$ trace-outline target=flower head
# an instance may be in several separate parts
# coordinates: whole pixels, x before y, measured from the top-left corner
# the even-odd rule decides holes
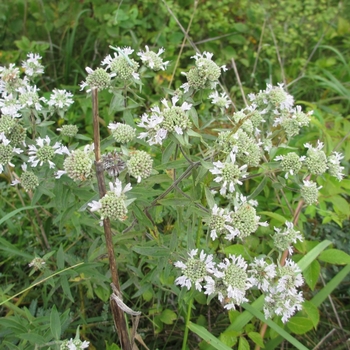
[[[231,103],[231,102],[227,94],[224,92],[219,95],[220,94],[216,91],[209,95],[209,98],[212,100],[211,103],[221,108],[225,108],[227,109]]]
[[[308,151],[307,151],[305,163],[310,173],[316,175],[321,175],[326,172],[326,171],[328,167],[327,162],[327,158],[325,154],[322,150],[323,146],[323,143],[318,140],[316,148],[315,146],[314,148],[311,144],[307,143],[303,145],[307,148],[308,148]]]
[[[162,110],[157,106],[151,109],[151,113],[148,117],[147,113],[143,115],[141,121],[138,125],[140,127],[146,128],[147,131],[140,134],[138,138],[148,138],[148,142],[150,145],[157,144],[162,144],[162,142],[166,137],[168,133],[175,133],[181,136],[192,124],[186,112],[191,109],[192,105],[184,101],[181,106],[175,106],[179,99],[177,96],[172,96],[172,105],[170,106],[165,98],[161,101],[164,106]]]
[[[313,181],[307,180],[303,180],[304,184],[301,188],[300,192],[302,197],[307,205],[310,205],[316,202],[317,202],[318,196],[318,191],[323,187],[321,186],[317,187],[317,184]]]
[[[166,67],[169,63],[169,61],[163,62],[163,61],[159,56],[165,51],[163,48],[159,49],[158,53],[157,54],[154,52],[149,50],[149,48],[146,44],[146,47],[145,45],[146,51],[139,51],[137,54],[145,65],[155,71],[164,70],[166,69]]]
[[[210,230],[210,236],[213,241],[217,238],[222,234],[230,232],[230,237],[233,237],[238,234],[238,231],[234,229],[231,225],[232,220],[230,214],[225,209],[221,208],[220,208],[215,204],[213,208],[212,209],[212,214],[210,218],[209,224]]]
[[[275,234],[272,236],[274,244],[274,247],[280,251],[284,251],[288,249],[290,256],[293,252],[293,250],[291,245],[297,243],[297,240],[302,241],[304,240],[300,234],[300,231],[296,231],[292,222],[288,222],[284,223],[286,224],[286,228],[282,230],[282,229],[275,227],[274,226]]]
[[[112,135],[116,142],[121,143],[127,143],[133,140],[136,136],[136,130],[132,127],[126,124],[120,123],[110,123],[108,126],[112,133]]]
[[[44,73],[44,67],[40,62],[42,57],[38,54],[29,53],[28,55],[27,53],[27,60],[22,62],[22,68],[24,68],[25,72],[26,75],[30,77],[35,77]]]
[[[242,185],[242,181],[240,179],[247,177],[247,171],[246,173],[247,166],[246,164],[240,167],[235,164],[236,159],[236,155],[232,151],[230,154],[230,161],[223,163],[219,161],[213,163],[215,167],[209,171],[213,174],[218,175],[214,180],[214,181],[222,184],[220,191],[221,195],[225,196],[228,189],[230,193],[235,192],[235,187],[238,183],[238,185]]]
[[[55,168],[55,163],[51,161],[56,153],[61,155],[66,152],[66,147],[62,146],[61,142],[57,142],[52,146],[50,145],[51,141],[47,135],[45,138],[37,137],[36,142],[37,146],[33,145],[28,145],[29,149],[28,153],[30,156],[28,161],[32,167],[36,167],[39,164],[41,167],[45,162],[49,163],[50,168]]]
[[[74,102],[72,98],[73,94],[65,90],[53,89],[52,93],[48,102],[49,107],[52,111],[56,110],[64,112],[68,110],[68,109]]]
[[[275,159],[277,161],[281,161],[281,169],[286,172],[285,177],[287,179],[290,173],[292,176],[298,173],[302,167],[305,156],[299,157],[297,153],[293,152],[290,152],[289,154],[277,156]]]
[[[340,181],[341,181],[344,175],[343,173],[344,167],[340,165],[341,160],[345,157],[344,156],[338,152],[333,152],[328,158],[327,167],[328,165],[328,171],[330,175],[335,177]]]
[[[181,268],[183,275],[179,277],[174,282],[182,287],[191,288],[193,283],[198,291],[202,291],[202,286],[201,284],[209,274],[213,272],[213,268],[215,267],[215,263],[213,261],[213,256],[202,251],[201,250],[199,258],[197,257],[198,249],[193,249],[189,254],[188,252],[189,257],[186,263],[179,261],[174,264],[177,268]]]
[[[139,65],[136,61],[128,56],[133,53],[134,50],[129,47],[115,49],[119,52],[115,53],[113,58],[110,54],[103,60],[101,64],[106,66],[106,69],[110,69],[112,75],[119,79],[123,81],[127,81],[132,79],[139,80],[139,75],[137,72]]]
[[[128,169],[129,174],[134,177],[136,178],[138,183],[141,182],[141,179],[146,178],[150,176],[152,170],[153,160],[152,158],[147,152],[143,151],[135,151],[131,153],[130,158],[127,162],[126,165]]]
[[[125,193],[133,188],[128,183],[123,190],[122,183],[119,179],[116,179],[114,185],[111,181],[109,184],[110,190],[98,201],[93,201],[90,203],[88,205],[91,211],[99,211],[102,220],[108,218],[112,220],[116,220],[123,221],[127,219],[127,212],[126,197]]]
[[[87,93],[88,92],[89,92],[94,88],[98,90],[102,90],[106,89],[110,87],[112,75],[108,73],[105,69],[101,68],[97,68],[96,70],[92,70],[90,67],[86,67],[86,72],[87,70],[88,75],[85,81],[80,84],[80,90],[82,90],[86,87],[88,87]]]
[[[225,66],[220,67],[210,58],[214,55],[208,52],[204,52],[203,54],[198,53],[194,56],[191,57],[195,59],[195,67],[191,68],[189,72],[185,73],[181,73],[187,77],[187,82],[181,86],[186,92],[191,88],[196,90],[206,88],[214,89],[216,85],[221,74],[221,68],[223,71],[227,70]]]

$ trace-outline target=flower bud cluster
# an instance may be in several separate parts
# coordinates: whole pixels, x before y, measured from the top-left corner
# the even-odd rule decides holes
[[[57,129],[61,134],[62,136],[71,137],[75,137],[78,132],[78,127],[75,125],[63,125],[62,127]]]
[[[5,136],[14,147],[18,146],[25,143],[26,133],[26,131],[19,122],[15,119],[8,115],[2,115],[0,118],[0,133],[4,133]]]
[[[116,179],[114,185],[111,181],[109,184],[110,190],[98,201],[93,201],[90,203],[88,205],[91,211],[96,211],[100,213],[102,220],[106,219],[124,221],[127,219],[127,212],[126,197],[125,193],[133,188],[128,183],[123,190],[121,181],[118,179]]]
[[[117,123],[110,123],[108,126],[112,133],[112,135],[116,142],[123,144],[126,143],[131,142],[136,136],[136,130],[132,127],[127,124]]]
[[[310,205],[316,203],[318,199],[318,191],[323,187],[321,186],[317,187],[317,185],[314,181],[304,180],[304,184],[301,188],[300,192],[301,196],[304,200],[307,205]]]
[[[63,174],[67,174],[69,177],[75,181],[85,181],[91,178],[93,171],[92,169],[94,162],[93,146],[87,145],[82,149],[78,149],[71,152],[70,151],[66,152],[68,155],[64,161],[63,165],[64,171],[58,171],[56,178],[60,178]]]
[[[128,171],[130,175],[136,178],[138,183],[141,182],[141,179],[144,179],[150,176],[152,170],[153,160],[152,158],[147,152],[143,151],[135,151],[130,154],[130,158],[127,162],[126,164]]]

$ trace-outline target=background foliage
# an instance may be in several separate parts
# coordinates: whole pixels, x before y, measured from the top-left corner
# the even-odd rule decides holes
[[[222,81],[238,109],[243,106],[242,94],[233,69],[236,64],[245,94],[265,88],[266,82],[285,82],[298,103],[315,111],[310,130],[299,137],[292,146],[298,147],[321,138],[325,140],[328,155],[335,147],[344,152],[346,161],[350,159],[349,141],[342,142],[350,133],[350,53],[350,3],[334,1],[259,1],[237,0],[207,1],[146,1],[54,1],[0,1],[0,65],[23,60],[28,52],[39,52],[43,57],[45,76],[38,86],[45,92],[55,87],[67,88],[75,94],[75,103],[65,117],[69,122],[78,125],[82,141],[92,139],[91,101],[76,87],[86,77],[85,66],[95,68],[109,51],[108,45],[141,49],[146,45],[166,48],[166,59],[172,62],[166,72],[149,75],[150,84],[144,86],[140,95],[146,102],[126,110],[110,101],[111,95],[105,91],[100,97],[102,124],[123,118],[135,119],[154,103],[160,101],[168,87],[177,88],[184,82],[180,74],[192,65],[190,58],[194,53],[175,18],[187,29],[192,40],[201,51],[211,51],[218,65],[225,64],[231,69]],[[17,349],[9,343],[21,339],[20,349],[31,349],[33,338],[39,346],[65,335],[72,338],[78,325],[82,325],[81,338],[89,339],[96,349],[117,349],[117,342],[108,308],[110,278],[101,228],[96,225],[97,220],[83,210],[92,199],[88,192],[69,181],[56,185],[49,181],[38,189],[30,200],[8,185],[6,178],[0,174],[0,212],[1,216],[0,257],[1,280],[0,301],[29,288],[10,302],[1,305],[0,340],[6,338],[8,349]],[[178,245],[185,247],[203,229],[194,216],[176,206],[184,202],[175,195],[164,199],[164,206],[155,207],[151,213],[157,225],[150,224],[142,233],[132,231],[114,237],[115,249],[124,296],[129,304],[143,313],[139,328],[140,336],[150,349],[181,349],[188,296],[182,294],[178,300],[179,288],[174,286],[173,262],[179,259],[173,249]],[[318,206],[311,206],[301,216],[308,247],[298,246],[300,253],[306,253],[314,243],[327,239],[337,248],[350,253],[349,226],[349,205],[350,183],[348,178],[340,183],[326,176],[321,182],[322,188]],[[320,323],[303,336],[311,349],[332,329],[336,329],[327,339],[327,346],[345,350],[349,326],[349,278],[334,291],[333,297],[320,306]],[[242,334],[251,334],[258,321],[253,321],[239,331],[234,326],[239,312],[223,313],[221,305],[206,306],[206,300],[198,293],[194,293],[195,305],[192,322],[212,329],[212,334],[233,347]],[[171,171],[184,169],[184,162],[165,166],[167,154],[157,154],[153,165],[161,174],[149,180],[160,185],[145,193],[139,193],[140,208],[133,207],[139,217],[149,197],[158,195],[172,183]],[[326,259],[310,266],[320,278],[304,289],[309,300],[341,271],[341,267],[328,264]],[[31,271],[27,264],[37,255],[46,257],[47,269],[40,273]],[[189,348],[212,349],[193,333],[189,339]],[[84,263],[50,278],[40,285],[30,288],[42,278],[77,264]],[[266,205],[273,199],[273,192],[265,189],[259,201]],[[50,135],[65,121],[57,118],[54,125],[41,130]],[[189,178],[183,185],[186,191],[200,191]],[[42,229],[48,238],[50,249],[39,243]],[[259,240],[253,239],[247,243],[253,251],[259,246]],[[201,113],[210,120],[209,110],[203,102]],[[270,211],[282,215],[283,209],[271,207]],[[221,122],[216,120],[208,128],[215,129]],[[271,343],[278,336],[270,330]],[[172,201],[174,208],[166,207],[166,200]],[[297,325],[292,331],[298,335]],[[106,139],[104,149],[110,145]],[[348,163],[344,172],[349,173]]]

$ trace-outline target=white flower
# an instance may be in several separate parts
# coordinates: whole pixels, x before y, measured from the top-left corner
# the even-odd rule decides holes
[[[33,77],[44,73],[44,67],[40,62],[40,61],[42,57],[38,54],[29,53],[27,56],[28,57],[26,61],[23,61],[22,66],[25,70],[25,74],[28,76]]]
[[[48,102],[48,105],[52,107],[53,108],[60,109],[66,111],[74,101],[72,100],[73,94],[65,90],[53,89],[52,93]]]
[[[269,264],[262,258],[254,258],[254,261],[250,265],[250,270],[247,271],[251,274],[248,279],[251,284],[256,286],[264,292],[267,292],[272,284],[274,279],[276,275],[276,264]]]
[[[55,165],[52,161],[54,154],[58,154],[62,155],[62,154],[67,152],[67,147],[63,146],[60,142],[56,142],[53,146],[50,145],[51,141],[49,137],[47,136],[44,138],[37,137],[36,142],[37,146],[33,145],[28,146],[29,150],[28,153],[30,156],[28,161],[32,167],[36,167],[39,163],[41,167],[44,162],[48,162],[50,167],[54,169]]]
[[[26,85],[18,88],[17,91],[20,93],[18,99],[22,106],[21,108],[33,108],[38,111],[41,111],[43,107],[40,103],[40,101],[41,101],[45,103],[48,101],[43,97],[39,97],[38,93],[39,89],[35,86]]]
[[[202,290],[201,282],[204,281],[208,274],[212,273],[215,266],[212,255],[204,253],[204,251],[201,251],[199,258],[197,257],[198,249],[193,249],[188,253],[189,257],[186,264],[180,261],[174,263],[174,265],[182,270],[183,275],[179,277],[174,282],[182,287],[191,288],[193,283],[198,291]]]
[[[210,172],[215,175],[219,175],[213,180],[218,183],[222,183],[220,191],[221,195],[226,196],[227,190],[231,193],[235,191],[235,186],[243,184],[240,178],[244,178],[249,174],[246,172],[247,166],[246,164],[240,167],[235,164],[236,159],[236,155],[232,152],[230,154],[230,162],[223,163],[220,161],[213,163],[214,167],[213,169],[210,169]]]
[[[156,71],[161,70],[165,70],[167,65],[169,64],[169,61],[165,62],[159,57],[165,50],[163,48],[159,49],[158,53],[157,54],[151,51],[149,51],[149,47],[147,45],[145,46],[146,50],[147,51],[141,51],[136,54],[141,57],[141,59],[144,64],[150,68]]]
[[[227,109],[231,103],[231,102],[227,94],[224,92],[219,95],[220,94],[216,91],[209,95],[209,98],[212,99],[211,103],[221,108],[225,108]]]

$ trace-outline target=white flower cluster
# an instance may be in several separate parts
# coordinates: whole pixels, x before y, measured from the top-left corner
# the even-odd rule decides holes
[[[168,102],[165,98],[161,101],[164,107],[163,107],[162,111],[158,106],[151,108],[151,114],[142,114],[141,121],[138,126],[147,130],[145,132],[141,132],[138,138],[142,139],[146,139],[149,145],[159,144],[161,145],[163,141],[167,136],[168,133],[175,133],[182,136],[186,130],[190,128],[192,124],[188,115],[186,112],[192,108],[192,105],[184,101],[181,106],[175,106],[179,99],[177,96],[173,96],[171,100],[173,105],[169,106]]]
[[[175,262],[175,266],[182,270],[182,275],[175,280],[175,283],[190,290],[193,285],[196,290],[201,291],[204,289],[204,294],[211,296],[217,296],[221,303],[223,301],[225,309],[233,309],[243,303],[248,301],[246,296],[247,290],[254,287],[260,289],[265,295],[264,313],[266,318],[270,318],[276,315],[281,316],[284,323],[298,310],[301,310],[303,300],[302,293],[296,290],[303,284],[303,279],[299,268],[292,260],[286,260],[285,266],[277,266],[272,263],[269,264],[264,258],[255,258],[251,264],[247,263],[242,256],[229,255],[229,258],[224,258],[222,262],[216,263],[213,256],[202,251],[198,254],[198,249],[194,249],[190,251],[188,259],[184,262],[180,261]]]
[[[104,68],[98,68],[94,70],[89,67],[85,68],[88,74],[87,79],[80,84],[81,90],[83,90],[87,87],[87,92],[90,92],[94,88],[98,90],[109,89],[116,81],[124,84],[141,81],[138,71],[140,64],[131,57],[134,51],[131,47],[124,47],[124,48],[109,46],[116,51],[112,55],[108,55],[102,60],[101,65],[106,67]],[[159,49],[158,53],[149,50],[149,46],[146,46],[146,51],[140,50],[137,54],[145,66],[155,71],[165,70],[169,62],[164,62],[159,56],[164,53],[164,49]]]

